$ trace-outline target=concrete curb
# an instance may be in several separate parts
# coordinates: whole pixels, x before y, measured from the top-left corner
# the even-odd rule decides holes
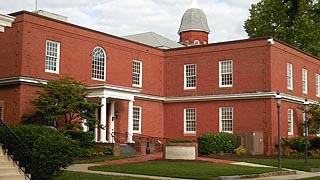
[[[275,171],[277,172],[273,172],[258,174],[251,174],[245,175],[229,176],[223,176],[212,178],[212,180],[231,180],[244,179],[259,178],[264,177],[279,176],[290,175],[294,175],[298,172],[294,171]]]

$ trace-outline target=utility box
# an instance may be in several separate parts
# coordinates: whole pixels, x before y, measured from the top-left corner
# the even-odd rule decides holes
[[[241,145],[246,149],[248,154],[264,154],[264,150],[263,135],[263,131],[254,131],[252,132],[248,132],[242,133],[237,135],[237,147],[239,147]]]

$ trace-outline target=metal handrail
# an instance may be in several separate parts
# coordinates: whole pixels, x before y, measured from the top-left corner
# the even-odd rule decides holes
[[[23,171],[28,179],[33,180],[37,180],[39,179],[37,175],[37,166],[38,164],[37,159],[34,155],[32,151],[28,148],[14,132],[1,118],[0,120],[0,142],[5,150],[6,154],[10,156],[18,167]]]

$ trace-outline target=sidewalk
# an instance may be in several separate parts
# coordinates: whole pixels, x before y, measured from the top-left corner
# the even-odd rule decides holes
[[[156,153],[158,154],[153,154],[145,155],[133,158],[124,159],[101,162],[100,162],[89,164],[78,164],[72,165],[66,169],[69,171],[82,172],[86,173],[99,174],[118,176],[128,176],[133,177],[153,179],[168,180],[186,180],[188,179],[174,178],[154,176],[142,175],[134,174],[118,173],[110,172],[94,171],[88,170],[88,167],[93,166],[108,165],[121,164],[137,162],[143,162],[153,160],[162,159],[162,153]],[[298,179],[312,177],[316,176],[320,176],[320,172],[312,173],[311,172],[297,171],[297,174],[293,175],[275,176],[270,177],[254,178],[249,179],[252,180],[285,180]],[[242,162],[238,162],[229,160],[217,159],[203,157],[199,157],[198,160],[216,163],[232,164],[237,165],[256,167],[272,167],[272,166],[261,165],[257,164]],[[295,170],[288,169],[288,170],[295,171]]]

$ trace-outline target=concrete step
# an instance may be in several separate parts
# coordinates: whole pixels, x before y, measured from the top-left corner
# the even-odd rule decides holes
[[[26,180],[25,176],[21,174],[22,175],[0,175],[0,180]]]
[[[11,158],[5,155],[0,155],[0,162],[3,161],[11,161]]]
[[[22,175],[22,174],[18,168],[14,167],[0,167],[0,175]]]
[[[0,168],[13,167],[15,167],[15,163],[12,161],[6,160],[8,161],[3,160],[5,161],[0,161]]]

